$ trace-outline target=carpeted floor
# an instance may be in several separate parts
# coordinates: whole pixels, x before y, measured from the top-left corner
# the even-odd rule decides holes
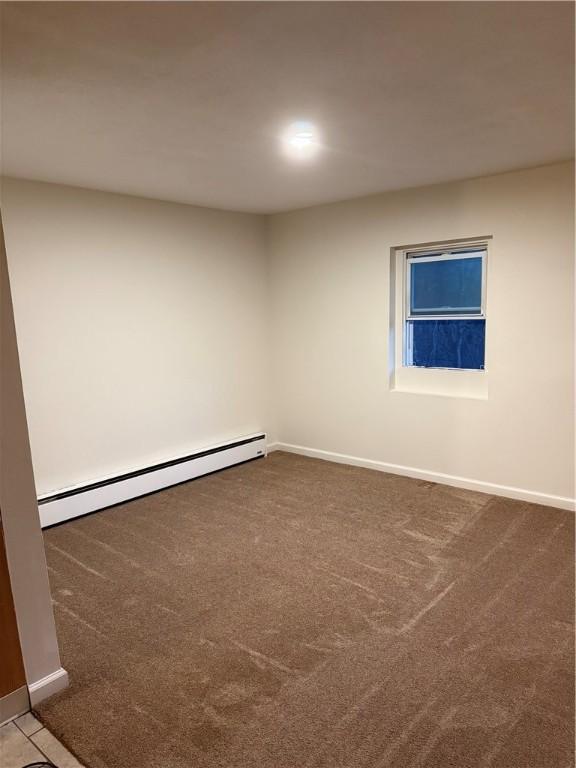
[[[103,768],[569,768],[573,763],[574,683],[574,517],[572,513],[276,452],[270,456],[46,531],[45,538],[63,662],[71,677],[72,687],[39,706],[39,716],[89,767]]]

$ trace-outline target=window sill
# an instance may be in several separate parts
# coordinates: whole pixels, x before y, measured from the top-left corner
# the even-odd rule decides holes
[[[488,399],[488,383],[486,371],[478,370],[427,369],[404,366],[395,370],[390,387],[392,392],[483,400]]]

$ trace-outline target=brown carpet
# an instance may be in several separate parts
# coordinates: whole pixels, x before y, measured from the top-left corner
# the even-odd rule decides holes
[[[574,681],[574,517],[572,513],[277,452],[271,456],[48,530],[45,536],[63,663],[71,675],[72,687],[39,706],[39,717],[91,768],[568,768],[573,765]]]

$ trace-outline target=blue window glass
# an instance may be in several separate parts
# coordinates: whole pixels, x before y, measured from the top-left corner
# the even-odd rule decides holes
[[[412,366],[435,368],[470,369],[483,369],[485,357],[485,319],[459,319],[433,320],[416,320],[407,322],[406,357],[406,364]]]
[[[482,258],[484,251],[466,257],[436,258],[432,259],[413,257],[409,258],[408,264],[410,285],[409,290],[409,316],[479,315],[482,311]]]

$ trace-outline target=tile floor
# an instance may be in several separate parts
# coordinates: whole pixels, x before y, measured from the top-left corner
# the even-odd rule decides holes
[[[83,768],[76,759],[31,713],[27,713],[0,727],[0,762],[1,768],[22,768],[31,763],[48,761],[59,768]]]

